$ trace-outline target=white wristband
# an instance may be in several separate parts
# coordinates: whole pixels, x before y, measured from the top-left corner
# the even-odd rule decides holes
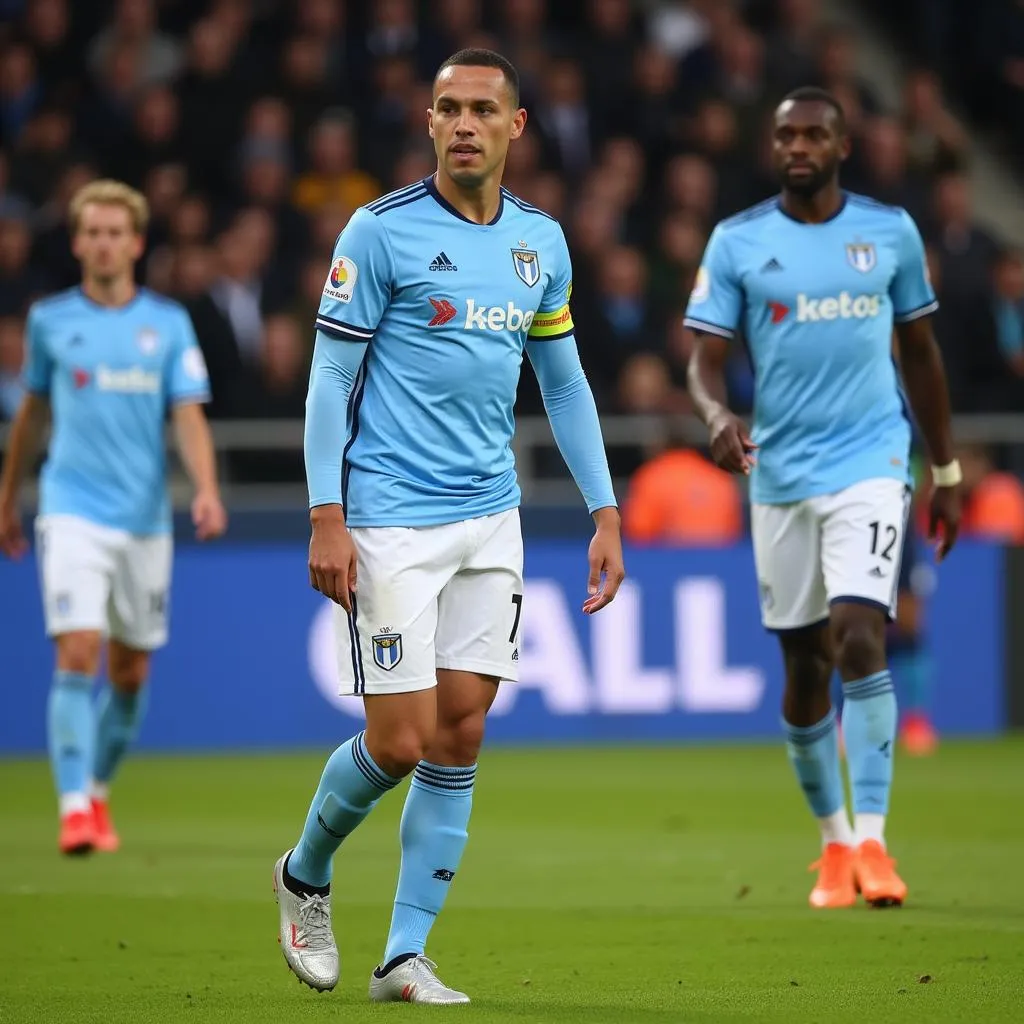
[[[962,482],[962,473],[960,463],[956,459],[944,466],[932,466],[931,471],[933,483],[936,487],[950,487],[958,485]]]

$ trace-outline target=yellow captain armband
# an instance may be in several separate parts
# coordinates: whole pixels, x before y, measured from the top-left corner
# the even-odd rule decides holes
[[[565,304],[558,310],[551,312],[538,312],[533,319],[528,335],[531,339],[548,341],[557,340],[568,336],[574,332],[574,326],[569,305]]]

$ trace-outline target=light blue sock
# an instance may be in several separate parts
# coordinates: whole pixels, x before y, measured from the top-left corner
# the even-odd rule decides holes
[[[476,765],[465,767],[445,767],[421,761],[415,770],[403,811],[400,829],[402,858],[392,920],[383,961],[385,965],[403,954],[423,954],[429,931],[442,907],[460,862],[468,837],[467,829],[471,811]]]
[[[885,815],[888,811],[893,769],[893,758],[897,727],[897,703],[890,672],[886,670],[844,684],[843,730],[855,814]]]
[[[899,693],[899,703],[905,712],[929,712],[931,705],[931,692],[932,670],[931,658],[925,650],[919,647],[903,649],[889,655],[890,670]]]
[[[845,800],[841,772],[835,708],[831,708],[825,718],[812,726],[798,727],[783,721],[789,758],[813,814],[820,819],[835,813],[844,807]]]
[[[345,838],[365,819],[382,795],[394,787],[400,781],[385,774],[372,759],[365,745],[365,732],[360,733],[335,750],[328,760],[309,810],[301,838],[288,859],[287,873],[298,881],[314,887],[328,886],[331,880],[333,856]]]
[[[92,693],[94,678],[86,674],[56,670],[49,695],[47,712],[49,756],[58,794],[87,793],[90,774],[92,767],[95,732]]]
[[[112,780],[119,765],[127,751],[137,738],[148,702],[148,688],[144,686],[134,693],[120,691],[108,683],[103,690],[97,703],[98,712],[95,756],[93,768],[93,780],[106,785]]]

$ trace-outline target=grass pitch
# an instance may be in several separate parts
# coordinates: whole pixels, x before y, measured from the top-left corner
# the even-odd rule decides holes
[[[365,1001],[369,972],[382,954],[397,870],[397,822],[405,787],[388,797],[335,861],[335,929],[343,957],[341,986],[331,994],[315,995],[289,975],[277,946],[270,871],[275,858],[296,837],[323,761],[322,755],[135,759],[127,764],[115,792],[114,810],[125,846],[117,855],[64,861],[56,854],[54,800],[43,762],[0,762],[0,1021],[30,1024],[377,1021],[425,1017],[472,1022],[890,1022],[1004,1022],[1024,1020],[1024,739],[948,744],[930,761],[899,760],[889,841],[912,892],[904,909],[813,912],[805,905],[818,844],[780,746],[486,751],[479,776],[469,848],[428,948],[445,980],[471,993],[470,1007],[371,1006]]]

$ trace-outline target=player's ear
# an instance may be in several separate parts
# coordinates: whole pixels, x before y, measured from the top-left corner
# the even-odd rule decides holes
[[[433,108],[428,108],[427,115],[428,113],[428,133],[431,138],[434,138],[435,136],[433,121]]]
[[[132,255],[133,259],[137,260],[141,258],[145,250],[145,237],[141,234],[135,234],[133,238]]]
[[[839,144],[839,155],[840,161],[845,162],[851,154],[852,145],[849,134],[843,134],[840,139]]]
[[[520,108],[516,112],[513,118],[510,136],[511,141],[517,139],[524,133],[527,118],[527,113],[524,108]]]

